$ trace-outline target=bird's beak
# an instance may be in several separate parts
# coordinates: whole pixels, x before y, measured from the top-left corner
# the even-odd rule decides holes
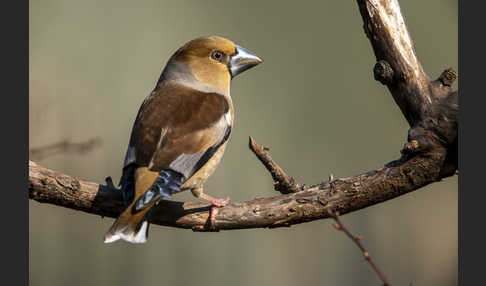
[[[237,45],[236,46],[236,53],[230,57],[231,59],[228,65],[232,78],[246,70],[257,65],[263,61],[258,57],[254,54],[248,50]]]

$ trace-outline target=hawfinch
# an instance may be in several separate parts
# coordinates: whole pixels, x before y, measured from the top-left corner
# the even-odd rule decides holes
[[[134,243],[145,243],[148,235],[150,209],[164,198],[171,198],[172,194],[189,189],[193,195],[211,203],[210,223],[214,224],[215,209],[229,204],[229,198],[217,199],[203,193],[203,184],[214,171],[221,159],[233,124],[234,113],[230,91],[231,79],[246,70],[262,62],[262,60],[249,51],[224,38],[213,36],[196,38],[187,43],[173,54],[166,65],[153,91],[146,97],[139,110],[133,126],[128,149],[126,153],[120,185],[127,206],[105,235],[104,242],[108,243],[121,239]]]

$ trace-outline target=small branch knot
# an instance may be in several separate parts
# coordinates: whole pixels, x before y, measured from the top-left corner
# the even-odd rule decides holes
[[[402,154],[409,154],[414,152],[419,149],[419,142],[416,140],[412,140],[409,142],[405,143],[403,148],[401,151]]]
[[[390,84],[393,80],[394,72],[389,63],[383,60],[379,60],[375,65],[373,71],[375,80],[379,81],[380,82],[385,85]]]
[[[368,252],[364,252],[363,255],[366,260],[370,260],[370,256]]]
[[[451,68],[449,68],[442,72],[438,79],[443,85],[447,86],[451,86],[453,83],[457,78],[457,72]]]

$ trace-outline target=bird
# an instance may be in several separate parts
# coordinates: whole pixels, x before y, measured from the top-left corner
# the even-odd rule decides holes
[[[263,62],[257,55],[225,38],[218,36],[203,36],[187,42],[170,57],[160,76],[154,89],[144,100],[140,107],[132,128],[129,144],[126,153],[119,185],[126,208],[118,217],[104,236],[104,243],[110,243],[120,239],[133,243],[145,243],[148,238],[150,211],[163,199],[171,198],[173,194],[189,189],[195,197],[205,200],[211,204],[209,220],[210,225],[214,225],[215,215],[218,209],[230,203],[229,197],[222,199],[214,198],[203,192],[203,184],[214,171],[223,156],[233,124],[234,110],[230,92],[230,84],[232,79],[243,72]]]

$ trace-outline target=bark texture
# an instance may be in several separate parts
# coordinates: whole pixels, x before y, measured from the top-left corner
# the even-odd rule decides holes
[[[371,43],[377,60],[374,70],[375,79],[386,85],[410,125],[409,133],[400,158],[387,164],[382,168],[348,178],[331,179],[313,186],[303,186],[287,175],[272,159],[267,149],[258,145],[250,138],[250,148],[270,172],[275,183],[275,188],[281,195],[230,204],[220,209],[216,217],[214,228],[208,226],[209,204],[162,201],[152,214],[151,222],[155,224],[203,231],[290,226],[296,224],[330,217],[333,212],[344,214],[392,199],[457,173],[458,92],[450,88],[457,75],[453,70],[447,68],[437,80],[429,79],[418,60],[397,0],[358,0],[357,4],[363,19],[365,32]],[[30,160],[29,165],[29,198],[39,202],[53,204],[107,217],[116,217],[124,208],[121,195],[110,183],[103,185],[85,181],[47,169]]]

